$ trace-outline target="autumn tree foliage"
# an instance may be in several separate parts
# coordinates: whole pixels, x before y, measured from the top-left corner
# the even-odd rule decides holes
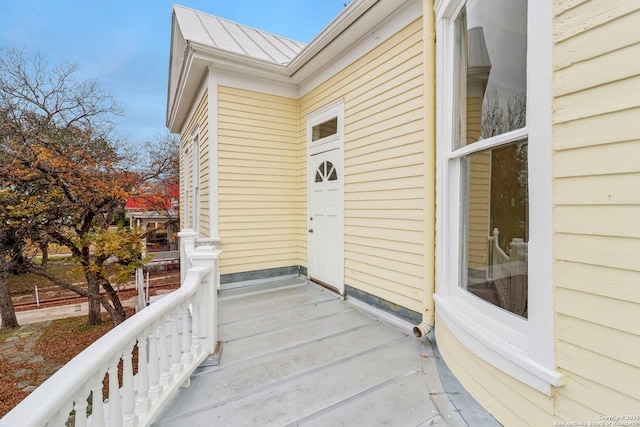
[[[19,254],[24,253],[20,245],[50,242],[66,247],[81,265],[87,282],[86,286],[70,283],[66,278],[53,275],[45,266],[25,259],[20,268],[47,277],[55,284],[78,293],[89,300],[89,324],[101,323],[100,306],[105,309],[116,324],[127,317],[111,283],[127,278],[134,269],[144,263],[140,236],[128,229],[108,230],[114,214],[134,189],[141,187],[141,174],[131,172],[124,144],[113,136],[112,118],[122,112],[111,95],[100,87],[96,81],[76,79],[77,66],[66,62],[50,67],[41,55],[29,56],[22,51],[13,48],[0,50],[0,219],[4,235],[15,238],[1,239],[2,267],[16,268]]]
[[[147,166],[140,173],[142,185],[135,193],[149,210],[165,216],[175,223],[177,219],[174,215],[179,206],[172,204],[178,200],[175,193],[177,192],[180,178],[179,173],[179,142],[176,135],[169,134],[165,135],[157,135],[143,145],[148,159]]]

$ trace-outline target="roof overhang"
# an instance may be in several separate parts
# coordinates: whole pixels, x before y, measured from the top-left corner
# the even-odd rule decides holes
[[[298,87],[309,79],[364,37],[368,37],[375,28],[411,0],[353,0],[346,8],[286,65],[276,63],[188,40],[183,37],[175,11],[173,15],[167,105],[167,126],[172,133],[179,133],[189,113],[193,101],[209,69],[226,71],[241,75]]]

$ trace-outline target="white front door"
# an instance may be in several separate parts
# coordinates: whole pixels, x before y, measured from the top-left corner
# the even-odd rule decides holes
[[[309,212],[308,225],[309,261],[308,272],[311,279],[334,288],[340,293],[344,293],[343,272],[343,184],[342,152],[338,147],[329,151],[312,154],[308,157],[309,187]]]

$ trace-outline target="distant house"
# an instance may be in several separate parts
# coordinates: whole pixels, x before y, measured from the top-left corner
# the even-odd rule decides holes
[[[138,195],[130,197],[125,204],[125,211],[126,215],[129,219],[131,228],[139,228],[144,231],[151,230],[159,231],[166,234],[165,244],[168,244],[171,250],[176,249],[176,236],[179,217],[179,196],[180,192],[178,184],[172,184],[167,187],[166,191],[161,194],[151,195]]]
[[[299,273],[349,298],[357,298],[415,323],[419,337],[433,328],[441,354],[455,376],[494,417],[506,426],[549,425],[559,421],[599,421],[605,416],[637,414],[640,407],[640,169],[640,3],[622,0],[561,2],[557,0],[355,0],[307,45],[176,5],[173,10],[167,119],[169,131],[180,134],[181,166],[180,205],[181,228],[196,230],[200,237],[221,238],[221,283]]]

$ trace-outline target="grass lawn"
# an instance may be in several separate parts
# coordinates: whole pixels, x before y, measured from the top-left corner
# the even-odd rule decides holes
[[[80,265],[69,257],[54,257],[49,257],[48,268],[55,276],[68,280],[72,283],[84,282],[85,278]],[[12,295],[21,295],[34,293],[34,287],[38,286],[40,289],[53,286],[51,282],[45,278],[32,273],[27,273],[18,275],[12,274],[9,275],[9,288]]]

